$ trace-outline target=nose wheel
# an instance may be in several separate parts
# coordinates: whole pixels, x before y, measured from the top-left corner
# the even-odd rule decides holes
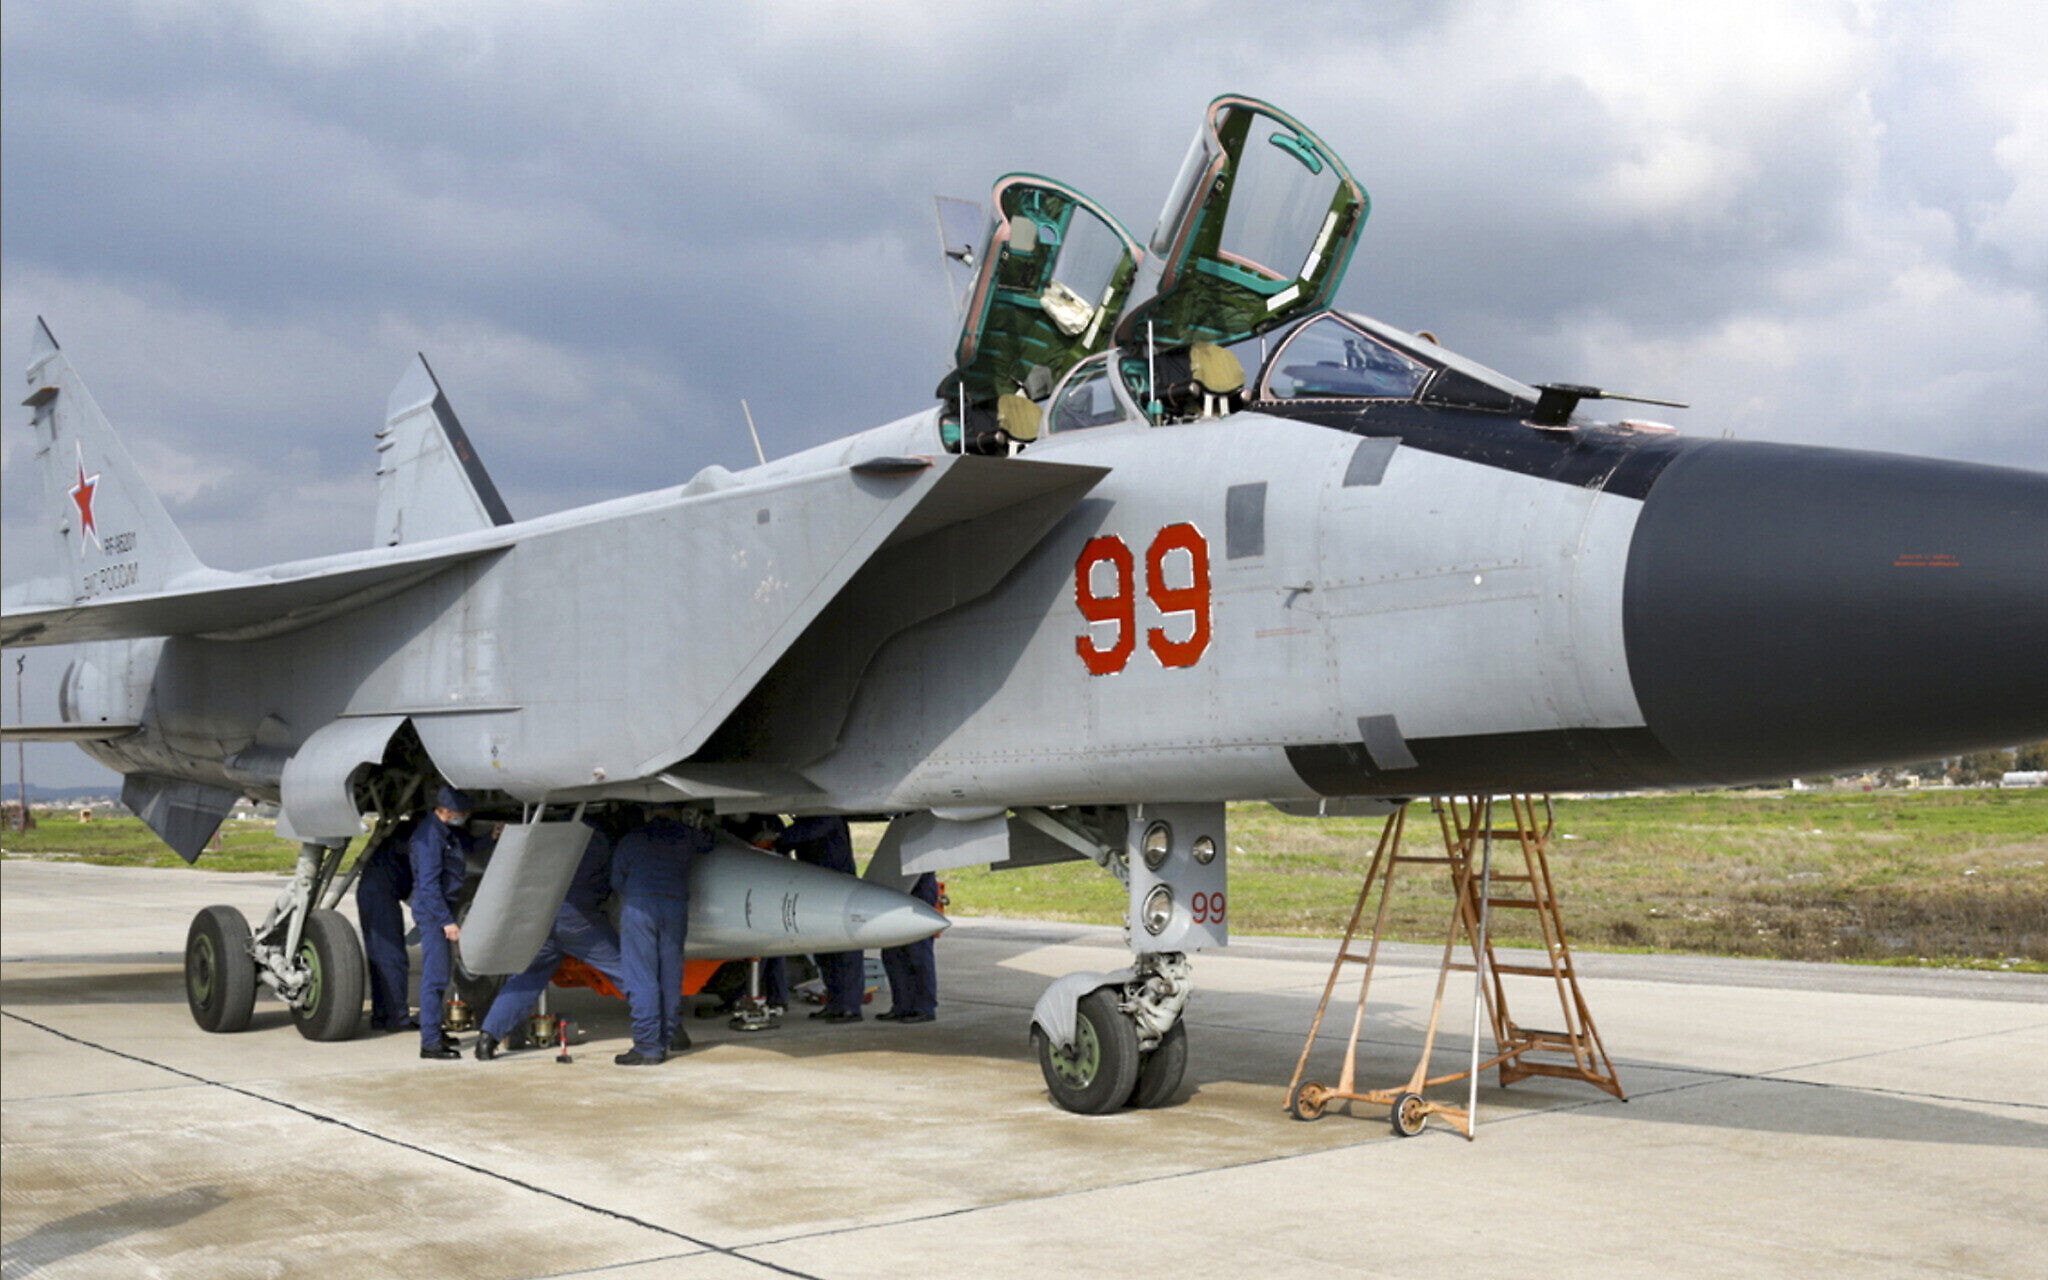
[[[1168,1105],[1183,1083],[1188,1054],[1186,1025],[1176,1021],[1150,1053],[1140,1049],[1137,1025],[1119,1008],[1115,988],[1103,988],[1089,994],[1079,1002],[1072,1047],[1055,1047],[1042,1029],[1033,1028],[1032,1039],[1051,1098],[1060,1108],[1080,1114],[1101,1115],[1124,1108],[1151,1109]]]
[[[1118,1009],[1114,991],[1105,987],[1090,993],[1079,1001],[1072,1047],[1057,1047],[1041,1029],[1033,1028],[1032,1037],[1044,1078],[1053,1101],[1063,1109],[1079,1114],[1100,1115],[1120,1109],[1131,1096],[1139,1075],[1140,1055],[1135,1025]]]

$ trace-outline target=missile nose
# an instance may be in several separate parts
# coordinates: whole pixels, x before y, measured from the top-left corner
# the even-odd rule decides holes
[[[2048,481],[2043,473],[1841,450],[1709,441],[1675,458],[1652,487],[1638,521],[1626,573],[1624,625],[1630,673],[1647,725],[1686,771],[1734,783],[1945,756],[2048,737]]]
[[[922,901],[890,888],[861,881],[849,896],[846,907],[847,929],[853,949],[879,949],[905,945],[935,935],[951,923],[944,915]]]

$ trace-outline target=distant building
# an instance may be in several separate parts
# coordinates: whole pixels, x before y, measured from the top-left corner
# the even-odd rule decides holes
[[[2000,787],[2023,787],[2048,786],[2048,771],[2038,770],[2008,771],[2003,774],[2000,783]]]

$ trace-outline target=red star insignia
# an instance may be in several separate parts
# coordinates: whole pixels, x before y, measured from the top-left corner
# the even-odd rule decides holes
[[[83,469],[82,446],[80,446],[78,457],[78,484],[68,492],[78,509],[83,532],[91,537],[95,546],[100,546],[93,507],[96,489],[101,476],[99,472],[88,476]]]

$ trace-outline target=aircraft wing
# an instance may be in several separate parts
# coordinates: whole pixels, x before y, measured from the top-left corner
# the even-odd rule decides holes
[[[1107,474],[1106,468],[1035,460],[955,456],[934,468],[934,481],[876,525],[886,535],[832,564],[816,564],[817,587],[802,614],[792,614],[775,642],[737,644],[720,657],[737,668],[718,698],[707,701],[690,734],[664,745],[668,760],[695,763],[669,769],[663,779],[687,795],[721,795],[714,781],[692,773],[718,761],[801,764],[831,751],[868,660],[888,638],[914,624],[986,594]],[[662,767],[662,760],[650,757],[641,774]]]
[[[222,639],[255,639],[283,633],[362,606],[409,587],[452,564],[496,551],[497,546],[472,547],[421,556],[380,557],[367,564],[349,564],[377,553],[359,553],[330,568],[308,561],[305,573],[283,578],[223,573],[200,584],[139,595],[10,609],[0,616],[0,644],[10,648],[159,636],[199,636]]]

